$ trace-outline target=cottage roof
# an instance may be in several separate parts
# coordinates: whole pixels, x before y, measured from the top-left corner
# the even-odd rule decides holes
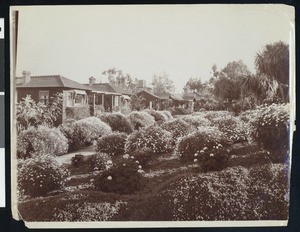
[[[145,93],[152,97],[153,98],[159,99],[162,100],[166,100],[170,98],[170,94],[165,93],[163,94],[155,94],[151,92],[146,90],[143,90],[139,92],[138,95],[140,95],[144,93]]]
[[[196,93],[186,93],[182,95],[182,98],[185,100],[195,100],[193,99],[197,100],[201,99],[201,95],[195,92]]]
[[[185,101],[185,99],[183,99],[182,94],[171,94],[170,97],[171,98],[174,100],[179,101]]]
[[[89,90],[90,90],[90,88],[86,86],[75,81],[69,79],[60,75],[46,75],[44,76],[31,76],[29,82],[25,84],[17,85],[17,88],[32,88],[51,87],[61,87],[74,89]]]

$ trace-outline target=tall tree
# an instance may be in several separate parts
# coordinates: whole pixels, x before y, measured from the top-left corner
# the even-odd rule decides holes
[[[153,76],[152,82],[153,90],[154,94],[161,94],[170,93],[174,92],[174,88],[175,89],[173,81],[168,77],[168,76],[165,72],[159,75],[155,74]]]
[[[185,87],[186,87],[191,90],[194,91],[199,92],[204,88],[203,83],[202,83],[200,78],[190,78],[186,84]]]

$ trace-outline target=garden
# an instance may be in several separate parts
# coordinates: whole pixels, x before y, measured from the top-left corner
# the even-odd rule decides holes
[[[17,110],[17,121],[22,127],[18,130],[17,141],[18,173],[18,210],[24,221],[157,221],[207,220],[286,220],[288,215],[289,197],[289,168],[290,164],[289,143],[289,103],[264,104],[237,114],[229,111],[216,111],[202,110],[184,115],[179,115],[167,110],[151,110],[133,111],[126,115],[118,112],[104,113],[78,120],[70,120],[64,124],[56,126],[52,123],[56,114],[42,114],[44,118],[40,119],[40,106],[26,98]]]

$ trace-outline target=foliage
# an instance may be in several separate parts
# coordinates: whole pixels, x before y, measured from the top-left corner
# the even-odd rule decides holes
[[[136,151],[142,149],[147,148],[151,150],[156,154],[160,154],[168,152],[171,150],[172,134],[169,132],[156,125],[151,125],[144,128],[139,131],[136,131],[131,134],[128,138],[125,147],[125,151],[128,153]]]
[[[247,133],[248,129],[247,128],[247,124],[239,119],[238,117],[234,117],[229,115],[225,116],[222,116],[214,118],[211,120],[213,125],[214,126],[218,127],[219,130],[225,134],[225,136],[235,143],[242,142],[246,141],[249,135]]]
[[[61,190],[64,185],[64,181],[68,174],[68,171],[58,164],[58,163],[52,156],[48,155],[41,156],[35,156],[34,158],[30,158],[20,162],[20,167],[18,170],[18,186],[21,194],[30,195],[31,197],[44,196],[55,190]]]
[[[30,95],[28,95],[21,101],[16,104],[16,113],[17,129],[17,133],[19,133],[23,130],[25,130],[32,126],[36,127],[40,125],[51,127],[55,124],[56,121],[60,116],[62,112],[62,94],[56,94],[50,98],[50,101],[48,105],[45,105],[41,103],[37,103],[32,99]]]
[[[76,150],[91,145],[93,141],[104,135],[111,133],[111,129],[110,126],[103,122],[99,119],[96,117],[87,117],[89,118],[82,119],[69,124],[63,125],[60,126],[61,131],[63,132],[68,139],[69,147],[69,151]]]
[[[203,89],[204,85],[203,87],[203,83],[202,83],[200,78],[193,78],[191,77],[187,82],[185,86],[187,88],[190,90],[194,91],[199,92]]]
[[[148,169],[150,165],[153,161],[154,157],[155,159],[155,155],[154,153],[151,149],[147,148],[144,148],[140,149],[130,153],[130,158],[131,157],[132,157],[141,165],[143,170],[144,170]],[[129,154],[125,154],[124,157],[128,157],[129,155]]]
[[[153,75],[152,83],[151,83],[153,87],[153,93],[156,94],[163,94],[170,93],[174,92],[174,85],[173,81],[169,78],[167,74],[165,72],[163,73],[158,75],[156,74]]]
[[[104,153],[98,153],[89,156],[84,159],[84,165],[87,165],[88,167],[87,169],[91,171],[99,171],[108,170],[112,165],[111,157],[108,154]]]
[[[146,112],[152,116],[153,116],[155,121],[157,124],[161,124],[168,120],[167,116],[160,111],[153,110],[149,109],[148,109],[144,111]]]
[[[144,112],[132,111],[127,117],[129,121],[130,121],[133,126],[135,130],[137,130],[143,127],[145,127],[151,125],[155,123],[154,117],[147,113],[148,112]]]
[[[199,112],[199,115],[201,115],[205,118],[211,121],[215,118],[221,117],[225,117],[229,115],[234,115],[230,112],[226,111],[206,111],[204,112]]]
[[[126,158],[121,159],[114,163],[112,167],[99,175],[95,180],[94,184],[96,189],[105,192],[112,192],[122,194],[128,194],[133,193],[141,189],[143,184],[141,172],[142,172],[142,168],[139,163],[135,161],[133,157],[126,156]]]
[[[139,110],[137,111],[144,110],[146,107],[147,109],[147,103],[146,99],[142,96],[133,95],[131,98],[130,102],[130,106],[131,110]]]
[[[106,123],[111,127],[112,131],[119,132],[123,132],[128,134],[132,132],[133,131],[133,127],[130,122],[123,114],[119,113],[104,113],[106,114],[102,114],[99,116],[102,121]]]
[[[272,161],[277,162],[285,162],[289,151],[289,104],[281,104],[279,105],[273,104],[267,107],[262,107],[254,121],[251,121],[253,128],[253,136],[255,140],[267,150],[270,151],[270,157]]]
[[[71,158],[71,162],[72,166],[77,167],[83,166],[82,165],[84,162],[84,156],[81,154],[74,154],[76,155]]]
[[[101,105],[95,105],[94,110],[94,114],[93,115],[97,117],[98,117],[104,113],[105,112],[105,108]]]
[[[65,112],[66,110],[66,116],[67,118],[71,118],[77,120],[83,119],[89,117],[90,115],[90,111],[89,107],[66,107]]]
[[[170,111],[166,110],[164,110],[160,112],[163,113],[167,118],[169,120],[173,119],[173,117]]]
[[[173,138],[173,143],[174,145],[177,140],[177,139],[193,132],[196,129],[190,124],[181,119],[174,119],[174,120],[166,122],[161,125],[161,128],[171,133]]]
[[[170,109],[170,111],[173,116],[176,115],[186,115],[191,113],[190,110],[186,109],[187,108],[178,107],[174,107]]]
[[[43,126],[39,126],[36,128],[30,127],[26,130],[22,131],[19,135],[17,139],[17,154],[19,158],[27,158],[35,156],[47,155],[51,154],[52,155],[62,155],[68,151],[68,143],[66,138],[60,130],[56,128],[50,128]]]
[[[124,154],[125,144],[127,137],[128,136],[124,133],[116,132],[100,137],[97,141],[96,150],[97,152],[106,153],[110,155],[119,155]]]
[[[177,146],[175,151],[175,155],[179,156],[180,160],[185,163],[190,162],[199,162],[202,167],[203,171],[214,170],[219,170],[225,167],[228,156],[228,151],[226,148],[230,143],[224,134],[214,127],[203,127],[198,129],[198,131],[183,137],[177,141]]]
[[[181,119],[190,125],[193,125],[195,128],[207,126],[211,126],[211,122],[207,119],[200,115],[187,115],[181,118]]]

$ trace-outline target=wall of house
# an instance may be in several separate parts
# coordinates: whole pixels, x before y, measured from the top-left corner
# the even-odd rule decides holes
[[[18,88],[17,91],[17,99],[18,103],[20,101],[28,95],[32,96],[31,97],[36,103],[39,102],[39,91],[49,91],[49,97],[51,97],[58,93],[58,92],[62,93],[63,88],[54,88],[45,87],[41,88]]]

